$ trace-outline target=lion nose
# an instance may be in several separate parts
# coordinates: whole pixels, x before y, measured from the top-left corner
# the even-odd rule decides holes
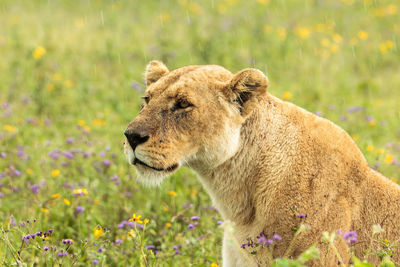
[[[134,152],[135,150],[135,148],[139,145],[146,142],[149,138],[149,136],[146,132],[142,131],[139,131],[127,128],[124,132],[124,136],[125,135],[129,143],[133,150]]]

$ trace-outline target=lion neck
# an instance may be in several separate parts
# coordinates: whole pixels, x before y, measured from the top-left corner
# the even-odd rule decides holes
[[[210,195],[216,208],[219,210],[225,220],[229,220],[235,223],[244,225],[252,223],[257,217],[255,204],[258,200],[259,190],[261,184],[264,191],[262,195],[270,196],[269,199],[273,200],[280,182],[279,175],[284,173],[284,170],[288,168],[288,163],[282,160],[282,156],[291,149],[288,145],[284,124],[288,121],[282,113],[281,101],[269,95],[257,105],[258,106],[247,119],[242,127],[240,135],[240,145],[236,154],[217,167],[207,168],[196,166],[191,166],[198,174],[201,182]],[[279,157],[275,156],[279,153]]]

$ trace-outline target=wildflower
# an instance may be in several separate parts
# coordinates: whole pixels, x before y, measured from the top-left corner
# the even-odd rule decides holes
[[[195,226],[193,224],[189,224],[188,227],[188,229],[193,229]]]
[[[30,189],[34,194],[38,194],[39,190],[39,186],[35,184],[31,186]]]
[[[285,28],[283,27],[279,27],[277,30],[277,34],[279,39],[281,40],[285,40],[287,35],[287,32]]]
[[[309,28],[307,27],[297,27],[294,29],[294,33],[299,37],[302,39],[306,39],[310,36],[311,32]]]
[[[88,191],[84,188],[80,188],[78,189],[74,189],[73,191],[73,195],[78,196],[88,196]]]
[[[360,40],[366,40],[368,37],[368,33],[366,31],[362,30],[360,31],[359,31],[357,35]]]
[[[393,161],[394,159],[392,154],[388,154],[385,158],[385,160],[384,158],[385,163],[389,164],[393,163]]]
[[[357,233],[354,231],[349,231],[351,232],[346,232],[343,236],[343,237],[345,240],[347,244],[349,244],[357,242]]]
[[[218,226],[219,225],[222,225],[223,223],[223,221],[219,221],[221,220],[217,221]]]
[[[107,159],[106,159],[102,161],[103,165],[106,166],[110,166],[111,165],[111,161]]]
[[[146,218],[146,219],[143,220],[144,224],[150,223],[149,222],[150,220]]]
[[[150,245],[146,246],[146,249],[149,250],[154,250],[155,248],[155,246],[153,245]]]
[[[273,236],[273,240],[279,241],[283,240],[282,239],[279,235],[275,234]]]
[[[63,201],[65,204],[69,206],[71,204],[69,200],[65,198],[64,197]]]
[[[292,98],[292,94],[290,92],[286,91],[285,91],[282,96],[282,97],[284,100],[288,100]]]
[[[6,158],[6,153],[2,152],[0,154],[1,159],[2,158]]]
[[[59,257],[61,257],[68,256],[68,252],[61,252],[56,255]]]
[[[52,177],[56,177],[60,175],[60,170],[56,169],[52,170],[51,173]]]
[[[92,262],[93,265],[98,265],[99,263],[100,262],[96,259],[95,258]]]
[[[176,195],[177,197],[177,193],[174,191],[169,191],[168,194],[175,197]]]
[[[64,244],[73,244],[73,240],[71,239],[63,239],[62,242]]]
[[[93,229],[95,238],[96,238],[100,237],[103,233],[103,228],[99,225],[97,226]]]
[[[98,253],[103,253],[104,251],[102,247],[99,247],[97,250]]]
[[[307,218],[307,215],[302,214],[298,214],[297,217],[301,219]]]
[[[143,223],[144,222],[140,220],[141,216],[142,215],[138,215],[138,216],[134,213],[133,212],[132,218],[129,219],[129,221],[131,221],[139,223]]]
[[[61,194],[57,193],[55,194],[54,195],[53,193],[52,198],[55,199],[61,198]]]
[[[164,225],[168,228],[171,227],[171,223],[168,222]]]
[[[17,131],[17,128],[11,125],[5,125],[4,128],[5,130],[11,133],[13,133]]]
[[[68,144],[72,144],[74,142],[74,138],[70,137],[66,139],[66,143]]]
[[[101,119],[95,119],[92,121],[92,125],[95,126],[104,126],[106,124],[105,120]]]
[[[192,215],[191,220],[198,220],[201,218],[198,216],[193,216]]]
[[[64,151],[63,153],[63,157],[64,156],[69,159],[73,159],[74,157],[73,153],[72,153],[69,151]]]
[[[66,80],[64,83],[64,86],[67,88],[72,88],[73,84],[74,83],[70,80]]]
[[[376,154],[382,154],[386,151],[382,148],[376,150]]]
[[[219,267],[218,264],[215,263],[211,263],[210,267]]]
[[[46,49],[42,46],[37,46],[39,47],[36,47],[34,51],[32,53],[33,58],[36,60],[38,60],[42,58],[46,53]]]
[[[47,246],[43,248],[44,251],[48,251],[49,250],[49,246],[48,248]]]
[[[78,120],[78,123],[77,124],[82,127],[86,125],[86,122],[83,120]]]
[[[85,209],[81,206],[77,206],[75,209],[76,212],[79,213],[83,212],[84,210]]]
[[[366,149],[369,153],[370,152],[374,150],[374,146],[372,145],[368,145]]]

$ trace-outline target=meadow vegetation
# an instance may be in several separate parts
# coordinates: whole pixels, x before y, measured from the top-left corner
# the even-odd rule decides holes
[[[65,266],[221,266],[222,231],[225,226],[205,191],[190,170],[184,168],[168,179],[161,188],[149,189],[136,182],[135,172],[123,156],[123,131],[137,113],[144,89],[143,74],[146,64],[153,59],[163,60],[171,70],[186,65],[219,64],[234,72],[252,66],[263,71],[270,79],[269,92],[330,120],[344,128],[358,144],[371,166],[396,182],[400,179],[400,50],[400,4],[394,0],[347,0],[305,1],[241,0],[117,1],[95,0],[76,1],[58,0],[1,0],[0,8],[0,265],[51,266],[59,264]],[[291,262],[283,259],[275,262],[276,266],[300,266],[317,253],[311,248],[305,258]],[[323,240],[329,245],[334,236],[327,233]]]

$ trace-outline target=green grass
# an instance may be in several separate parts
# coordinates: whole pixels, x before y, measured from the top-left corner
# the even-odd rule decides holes
[[[8,267],[17,261],[26,262],[28,266],[60,264],[86,266],[96,259],[105,266],[121,266],[145,264],[144,252],[149,262],[164,266],[184,266],[189,262],[194,266],[210,266],[211,262],[221,265],[221,246],[222,229],[216,222],[222,219],[211,205],[210,199],[190,170],[182,169],[158,189],[146,189],[136,182],[134,171],[127,163],[122,153],[123,131],[137,113],[144,87],[142,74],[147,63],[153,59],[163,60],[170,69],[193,64],[219,64],[234,72],[247,67],[258,68],[268,75],[271,83],[269,93],[287,99],[340,125],[354,137],[371,165],[393,180],[400,179],[400,77],[399,73],[400,7],[395,0],[263,1],[218,0],[192,1],[129,1],[2,0],[0,5],[0,151],[6,154],[0,160],[0,195],[0,238],[0,263]],[[119,229],[117,225],[131,217],[133,212],[149,219],[145,234],[130,238],[127,229]],[[21,246],[22,236],[54,228],[51,239]],[[61,258],[55,255],[67,247],[60,240],[72,238],[75,242],[68,249],[70,256]],[[154,260],[151,253],[139,248],[153,244],[159,252]],[[200,216],[199,225],[190,231],[187,227],[194,215]],[[85,188],[89,196],[73,196],[73,188]],[[96,239],[93,229],[99,224],[103,227],[103,234]],[[47,155],[56,148],[61,150],[58,161]],[[63,156],[63,151],[75,151],[73,160]],[[32,56],[40,45],[45,49],[45,54]],[[115,175],[119,176],[120,186],[109,180]],[[363,109],[349,114],[348,109],[357,106]],[[77,214],[76,206],[83,206],[84,212]],[[33,193],[32,185],[39,185],[38,193]],[[60,170],[60,175],[53,177],[52,170]],[[122,244],[112,245],[116,239],[124,240]],[[179,247],[180,255],[175,255],[174,245]],[[86,158],[78,149],[91,153]],[[100,245],[105,249],[103,253],[96,252]],[[104,166],[103,159],[110,160],[109,166]],[[43,252],[43,246],[49,246],[51,251]],[[70,145],[66,138],[74,138]],[[169,191],[177,192],[175,197]]]

